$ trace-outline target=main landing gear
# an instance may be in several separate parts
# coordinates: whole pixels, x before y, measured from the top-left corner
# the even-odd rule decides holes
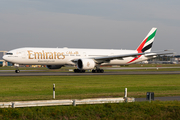
[[[96,67],[95,65],[96,69],[94,69],[93,68],[92,73],[104,73],[104,70],[102,69],[100,69],[100,65],[99,63]]]
[[[104,70],[102,69],[94,69],[93,68],[92,73],[104,73]],[[74,69],[74,73],[85,73],[85,70]]]
[[[94,69],[93,68],[92,73],[104,73],[104,70],[102,69]]]
[[[100,65],[95,66],[96,69],[94,69],[93,68],[92,73],[104,73],[104,70],[102,69],[100,69]],[[85,73],[85,70],[75,69],[74,68],[74,72],[77,73]]]
[[[85,73],[85,70],[74,69],[74,72],[77,73]]]

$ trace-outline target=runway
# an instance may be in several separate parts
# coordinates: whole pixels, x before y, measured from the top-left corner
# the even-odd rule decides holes
[[[67,69],[66,72],[58,71],[54,71],[40,70],[21,70],[21,72],[16,74],[14,70],[0,70],[0,76],[77,76],[94,75],[146,75],[146,74],[148,75],[153,74],[151,75],[160,74],[180,74],[180,70],[177,71],[157,71],[161,69],[172,68],[178,68],[180,69],[180,67],[104,67],[105,72],[103,73],[92,73],[89,71],[84,72],[86,73],[75,73],[74,74],[73,69]],[[139,69],[143,70],[144,68],[144,71],[122,71],[125,70],[137,70],[135,69]],[[109,69],[110,70],[123,70],[121,71],[105,71]],[[158,70],[156,71],[145,71],[150,69],[154,70]]]
[[[83,73],[65,72],[51,72],[35,71],[31,72],[33,71],[24,71],[26,70],[22,71],[19,73],[10,72],[6,71],[4,72],[0,72],[0,76],[80,76],[95,75],[158,75],[163,74],[161,75],[168,74],[180,74],[180,71],[138,71],[134,72],[130,71],[126,72],[128,71],[109,72],[106,72],[106,71],[103,73],[93,73],[89,72]]]
[[[141,69],[142,71],[142,69],[146,70],[153,69],[165,69],[176,68],[180,68],[180,67],[108,67],[110,68],[106,68],[104,69],[117,70],[134,70]]]

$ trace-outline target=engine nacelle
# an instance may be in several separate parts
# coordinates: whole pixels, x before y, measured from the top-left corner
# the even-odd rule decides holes
[[[45,66],[49,69],[59,69],[63,66],[61,65],[47,65]]]
[[[90,69],[94,69],[94,68],[96,64],[94,61],[95,60],[89,59],[79,59],[77,63],[77,65],[78,69],[89,70]]]

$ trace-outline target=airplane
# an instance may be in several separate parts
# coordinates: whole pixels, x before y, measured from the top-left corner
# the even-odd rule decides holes
[[[152,28],[148,34],[145,38],[137,48],[136,50],[132,50],[112,49],[86,49],[66,48],[67,47],[61,48],[40,48],[30,47],[18,48],[10,51],[6,53],[3,57],[5,61],[13,63],[15,68],[16,68],[15,72],[18,73],[20,72],[19,67],[19,65],[45,65],[49,69],[59,69],[64,66],[68,65],[77,66],[77,69],[73,69],[75,73],[83,73],[87,70],[91,70],[93,74],[94,73],[102,73],[105,71],[102,69],[100,69],[100,66],[107,65],[126,65],[135,63],[148,60],[156,57],[159,55],[172,54],[174,53],[165,53],[161,51],[151,52],[152,47],[157,29],[158,28]]]

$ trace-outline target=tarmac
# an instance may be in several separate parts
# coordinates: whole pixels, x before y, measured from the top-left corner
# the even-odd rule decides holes
[[[26,70],[22,71],[19,73],[12,72],[3,70],[2,72],[0,69],[0,76],[78,76],[93,75],[158,75],[163,74],[161,75],[166,74],[180,74],[180,71],[138,71],[134,72],[130,71],[126,72],[128,71],[109,72],[99,73],[93,73],[89,72],[81,73],[76,73],[69,71],[71,72],[51,72],[35,71],[30,71]]]

